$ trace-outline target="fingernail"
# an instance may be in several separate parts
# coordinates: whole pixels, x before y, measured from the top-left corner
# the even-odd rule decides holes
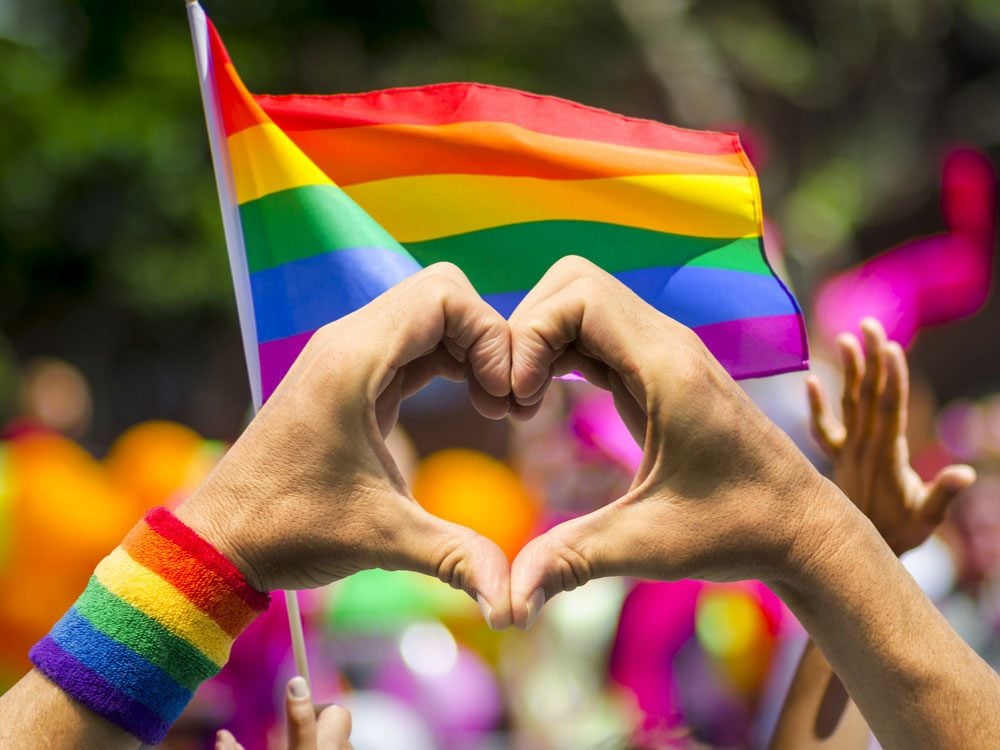
[[[477,594],[477,600],[483,617],[491,630],[495,629],[493,624],[492,617],[493,610],[489,603],[483,598],[481,594]]]
[[[305,679],[301,676],[296,676],[288,683],[288,690],[289,694],[293,699],[300,700],[309,699],[309,688]]]
[[[529,596],[527,604],[527,617],[525,623],[525,630],[529,629],[533,624],[537,618],[545,602],[545,598],[544,589],[538,588]]]

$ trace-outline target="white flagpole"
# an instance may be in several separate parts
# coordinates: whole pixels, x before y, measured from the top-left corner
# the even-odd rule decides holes
[[[211,64],[206,15],[197,0],[186,0],[189,23],[191,31],[199,82],[218,191],[224,230],[234,287],[254,410],[258,412],[262,404],[262,396],[259,357],[255,320],[244,241],[230,165],[219,113],[216,91],[211,78]],[[309,682],[309,674],[300,608],[296,592],[287,590],[285,594],[293,650],[298,673]]]

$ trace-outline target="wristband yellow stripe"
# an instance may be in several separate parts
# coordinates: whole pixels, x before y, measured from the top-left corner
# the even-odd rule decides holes
[[[211,617],[197,607],[183,594],[159,576],[134,560],[122,548],[117,548],[100,562],[95,571],[96,578],[110,592],[154,619],[174,634],[188,642],[221,668],[227,662],[233,639]]]

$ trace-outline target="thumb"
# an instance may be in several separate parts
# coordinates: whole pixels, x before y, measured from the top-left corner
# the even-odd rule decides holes
[[[963,490],[972,485],[976,479],[976,472],[971,466],[960,464],[946,467],[937,474],[930,484],[927,496],[924,503],[924,513],[926,518],[936,525],[942,521],[952,500]]]
[[[296,676],[289,681],[285,693],[285,700],[288,735],[288,750],[317,750],[317,724],[315,710],[312,704],[308,684],[302,676]]]
[[[572,590],[595,578],[614,573],[610,555],[615,547],[611,518],[614,506],[606,506],[590,514],[559,524],[526,545],[516,557],[511,568],[511,600],[513,625],[526,630],[535,622],[544,604],[559,593]]]
[[[510,565],[508,559],[496,543],[467,527],[447,521],[428,512],[413,501],[412,514],[397,545],[399,557],[397,567],[434,576],[453,587],[464,591],[477,602],[488,625],[497,630],[508,627],[511,623],[510,588]]]
[[[215,750],[244,750],[244,748],[228,730],[222,729],[217,732],[216,739]]]

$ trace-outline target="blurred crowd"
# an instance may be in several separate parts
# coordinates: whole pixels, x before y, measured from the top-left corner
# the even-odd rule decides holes
[[[651,749],[676,738],[718,747],[766,747],[806,635],[778,598],[760,583],[647,582],[603,579],[555,599],[531,631],[491,632],[468,597],[419,574],[371,570],[322,589],[300,593],[316,702],[336,701],[354,712],[355,747],[465,750],[621,747],[622,738]],[[29,362],[20,374],[17,416],[6,425],[0,450],[0,634],[0,689],[13,683],[27,667],[26,651],[72,603],[97,562],[148,507],[178,504],[206,476],[227,447],[175,422],[138,423],[118,437],[104,456],[96,457],[73,440],[85,432],[93,407],[85,378],[67,362],[48,359]],[[575,379],[558,383],[533,421],[508,425],[502,458],[464,447],[420,452],[402,426],[387,441],[416,498],[432,512],[487,534],[511,557],[533,536],[551,525],[609,502],[626,490],[641,454],[605,393]],[[991,664],[1000,665],[1000,394],[938,405],[930,388],[914,372],[909,427],[913,464],[927,480],[953,460],[970,463],[979,470],[980,481],[960,497],[938,533],[903,561],[965,639]],[[169,748],[210,748],[216,728],[228,725],[251,749],[280,747],[282,689],[294,670],[284,602],[279,598],[237,643],[230,663],[201,689],[167,741]],[[803,373],[747,383],[749,394],[820,463],[820,453],[808,435],[808,410]],[[445,414],[465,396],[442,383],[414,399],[402,417],[419,433],[429,411]],[[817,335],[812,369],[837,393],[838,375]],[[452,436],[458,442],[481,426],[471,417]]]

